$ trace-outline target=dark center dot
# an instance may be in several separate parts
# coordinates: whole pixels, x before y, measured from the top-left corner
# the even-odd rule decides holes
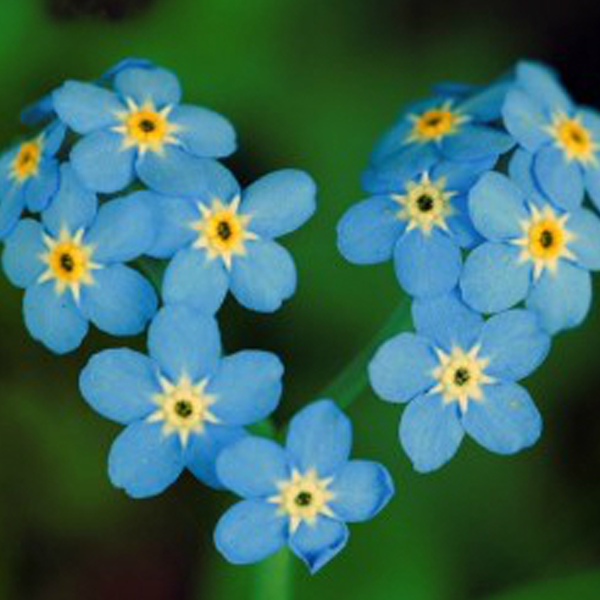
[[[554,237],[551,231],[547,230],[543,230],[540,235],[539,240],[540,245],[545,249],[549,248],[553,245],[554,241]]]
[[[417,206],[420,211],[426,213],[433,209],[435,201],[431,196],[427,194],[423,194],[416,200]]]
[[[461,367],[456,370],[454,376],[454,383],[458,386],[462,386],[466,384],[470,380],[471,376],[469,372],[466,368]]]
[[[184,400],[181,400],[176,403],[174,408],[175,412],[179,417],[183,418],[187,418],[191,416],[193,412],[192,404],[188,401]]]
[[[580,131],[575,130],[571,130],[571,138],[573,142],[577,144],[581,144],[584,142],[584,138]]]
[[[30,152],[26,152],[21,155],[20,161],[24,166],[32,162],[33,158],[32,154]]]
[[[300,507],[305,507],[311,504],[313,498],[311,493],[304,491],[300,491],[302,492],[298,493],[294,500],[295,504]]]
[[[226,221],[220,221],[217,226],[217,234],[223,241],[227,241],[232,235],[232,230],[230,224]]]
[[[65,253],[60,256],[60,265],[62,269],[68,273],[72,272],[75,268],[75,264],[72,256],[68,253]]]
[[[148,119],[144,119],[139,122],[139,128],[145,133],[149,133],[153,132],[156,128],[156,125],[152,120]]]
[[[425,125],[432,128],[437,126],[442,122],[442,118],[437,115],[433,115],[435,116],[430,116],[425,119]]]

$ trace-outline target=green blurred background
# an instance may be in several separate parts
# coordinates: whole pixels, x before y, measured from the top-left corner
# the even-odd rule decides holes
[[[299,293],[275,316],[256,316],[228,304],[221,316],[229,351],[253,346],[279,352],[288,368],[282,418],[313,398],[368,341],[401,298],[390,265],[364,269],[345,264],[335,251],[334,225],[344,210],[361,196],[359,176],[374,140],[391,122],[402,104],[427,94],[428,87],[439,80],[490,81],[522,56],[546,59],[556,65],[579,100],[600,106],[600,10],[596,1],[521,2],[387,0],[1,0],[0,17],[0,139],[5,146],[21,134],[17,116],[22,107],[66,78],[94,78],[123,56],[144,56],[178,72],[188,101],[210,106],[231,118],[239,133],[241,149],[229,163],[244,182],[283,166],[308,169],[320,184],[318,217],[287,241],[296,258],[300,277]],[[395,440],[399,411],[366,392],[352,408],[356,430],[356,454],[385,462],[396,478],[398,494],[386,511],[372,523],[354,527],[349,547],[321,573],[311,579],[298,564],[295,570],[298,599],[441,600],[510,600],[600,599],[600,530],[600,394],[600,301],[596,301],[585,327],[557,339],[550,359],[528,383],[545,417],[545,436],[534,449],[514,458],[496,457],[467,442],[450,466],[428,477],[415,475]],[[105,473],[107,449],[119,428],[93,414],[77,395],[77,373],[92,351],[116,342],[95,334],[75,356],[58,359],[29,339],[20,316],[21,294],[0,279],[0,599],[14,600],[120,600],[244,600],[251,597],[257,570],[226,565],[212,546],[212,527],[231,498],[205,489],[188,476],[159,498],[134,502],[110,486]]]

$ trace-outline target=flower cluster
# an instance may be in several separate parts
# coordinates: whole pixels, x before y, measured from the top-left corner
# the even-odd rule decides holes
[[[591,305],[591,271],[600,270],[600,218],[584,204],[588,199],[600,209],[600,114],[574,105],[553,71],[538,63],[522,62],[503,79],[483,88],[454,85],[437,88],[432,98],[409,107],[376,146],[362,181],[369,198],[351,207],[338,223],[338,248],[346,259],[357,264],[376,264],[392,259],[399,286],[413,298],[412,312],[416,333],[402,333],[383,344],[368,366],[372,387],[383,400],[408,404],[402,416],[399,433],[401,444],[418,472],[438,469],[453,457],[465,433],[495,453],[510,454],[535,444],[541,432],[541,418],[527,391],[516,382],[533,372],[548,354],[551,336],[582,323]]]
[[[296,292],[296,270],[292,256],[275,240],[301,227],[315,212],[316,185],[307,173],[287,168],[267,175],[243,189],[220,160],[236,150],[235,130],[224,117],[208,109],[183,103],[177,76],[145,60],[127,58],[94,82],[68,81],[23,112],[23,123],[42,128],[0,157],[0,238],[5,242],[2,265],[10,282],[24,290],[24,321],[30,335],[58,355],[79,349],[92,323],[99,330],[118,337],[147,333],[147,355],[125,347],[107,349],[92,356],[80,375],[80,390],[86,402],[98,413],[124,427],[110,448],[108,467],[110,481],[135,499],[163,493],[186,470],[209,487],[233,491],[244,499],[223,515],[215,534],[216,546],[231,563],[255,563],[287,543],[314,573],[347,543],[347,522],[365,521],[380,511],[393,494],[393,484],[385,468],[375,463],[349,460],[352,431],[347,417],[329,400],[318,401],[298,413],[291,424],[285,451],[272,441],[250,435],[247,427],[268,418],[281,400],[283,366],[277,355],[253,349],[223,355],[217,315],[229,291],[240,305],[257,312],[273,312]]]

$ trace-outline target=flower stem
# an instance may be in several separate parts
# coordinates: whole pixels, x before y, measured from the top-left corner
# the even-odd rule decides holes
[[[293,557],[291,552],[288,548],[284,548],[271,558],[257,565],[253,594],[254,600],[293,600]]]

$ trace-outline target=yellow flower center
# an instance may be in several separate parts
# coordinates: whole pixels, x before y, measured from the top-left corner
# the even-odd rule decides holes
[[[407,222],[407,231],[418,228],[428,235],[435,226],[447,230],[446,220],[453,212],[450,200],[456,193],[445,189],[445,180],[442,178],[435,182],[430,181],[429,175],[425,172],[419,182],[409,182],[406,186],[406,193],[402,195],[392,195],[392,199],[402,206],[396,217]]]
[[[161,153],[165,144],[176,144],[179,140],[173,135],[179,130],[178,126],[170,122],[168,118],[173,107],[168,106],[160,111],[156,110],[151,101],[139,106],[131,99],[127,99],[128,109],[127,111],[117,113],[117,118],[121,121],[120,125],[114,127],[112,130],[123,135],[123,149],[137,147],[142,154],[148,151]]]
[[[277,483],[279,493],[269,498],[268,501],[278,505],[278,514],[289,516],[291,533],[295,532],[301,522],[305,521],[310,525],[314,524],[319,515],[334,517],[333,512],[328,504],[335,496],[329,488],[332,482],[332,478],[320,479],[316,471],[312,469],[302,474],[294,469],[291,479]]]
[[[597,160],[596,153],[598,146],[591,133],[582,123],[580,117],[569,118],[565,113],[556,113],[553,117],[552,122],[546,129],[549,134],[554,138],[556,146],[564,152],[567,160],[576,160],[584,164],[595,163]]]
[[[493,383],[494,379],[489,376],[484,372],[489,363],[489,359],[479,357],[480,346],[476,345],[467,352],[458,347],[454,347],[449,354],[439,349],[435,350],[438,356],[439,365],[433,370],[433,375],[437,382],[436,386],[432,388],[431,393],[440,393],[445,403],[457,402],[463,413],[467,411],[470,400],[479,401],[483,398],[482,385]]]
[[[206,249],[210,260],[221,256],[227,268],[231,268],[234,255],[245,255],[245,241],[257,239],[256,235],[246,229],[251,218],[249,215],[242,215],[238,213],[240,198],[236,197],[229,205],[225,204],[217,199],[213,200],[212,204],[209,208],[200,202],[201,219],[193,223],[191,227],[199,233],[193,247]]]
[[[29,178],[37,175],[39,170],[39,166],[41,159],[43,144],[41,136],[39,139],[26,142],[21,145],[12,164],[11,171],[11,175],[13,179],[21,183]]]
[[[530,205],[530,219],[523,221],[520,226],[524,235],[513,242],[521,247],[520,262],[532,261],[534,265],[534,276],[537,280],[545,268],[555,273],[560,258],[574,259],[575,257],[568,247],[569,243],[574,240],[574,234],[567,229],[565,225],[570,215],[566,214],[558,216],[548,204],[541,210],[534,205]]]
[[[162,391],[154,396],[153,400],[158,407],[148,418],[148,422],[163,422],[162,430],[164,435],[176,433],[179,437],[183,446],[186,446],[191,434],[203,432],[207,423],[218,423],[218,420],[209,408],[216,402],[216,397],[206,393],[205,389],[208,383],[206,379],[194,384],[189,377],[185,375],[175,384],[164,378],[160,379]]]
[[[54,281],[56,293],[60,295],[70,288],[76,302],[79,302],[81,285],[92,285],[94,281],[93,276],[93,271],[102,268],[99,264],[94,263],[92,259],[93,250],[91,246],[83,244],[83,228],[73,236],[64,228],[60,233],[58,240],[46,235],[43,240],[48,250],[40,255],[40,260],[47,265],[47,269],[40,275],[39,282]]]
[[[467,121],[468,117],[451,108],[451,102],[448,102],[436,108],[430,109],[420,114],[415,114],[409,115],[409,119],[413,122],[413,126],[407,138],[407,142],[420,142],[439,141],[447,136],[457,133],[461,125]]]

